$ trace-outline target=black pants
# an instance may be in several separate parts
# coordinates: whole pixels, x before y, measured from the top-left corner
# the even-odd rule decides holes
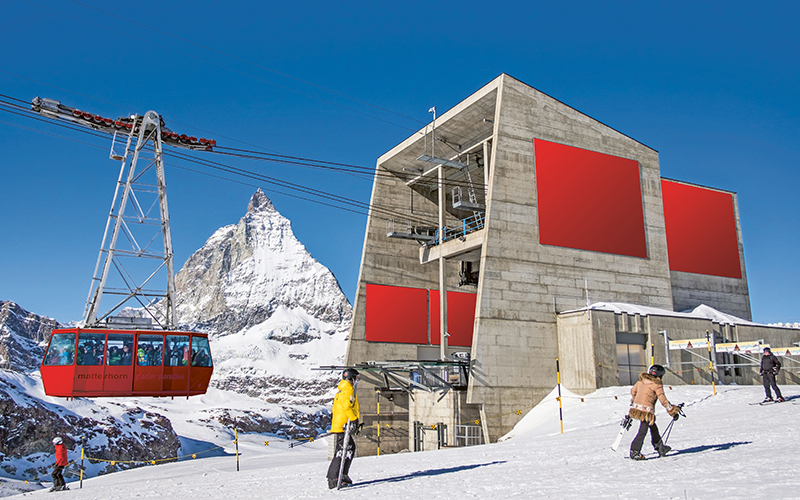
[[[55,465],[53,471],[51,475],[53,480],[53,484],[55,488],[60,488],[65,486],[65,482],[63,478],[62,471],[65,467],[59,465]]]
[[[776,380],[776,375],[771,373],[766,373],[762,375],[763,384],[767,398],[772,398],[770,387],[774,390],[777,398],[782,398],[782,395],[777,385]]]
[[[631,445],[631,451],[640,452],[648,429],[650,430],[652,444],[654,448],[661,442],[661,437],[658,428],[654,420],[653,425],[649,425],[646,421],[641,421],[638,432]]]
[[[336,440],[334,457],[329,466],[327,474],[328,480],[337,481],[341,464],[344,445],[344,441],[345,433],[333,433]],[[343,473],[346,477],[349,473],[350,466],[356,451],[356,447],[354,437],[350,435],[344,454],[344,466]]]

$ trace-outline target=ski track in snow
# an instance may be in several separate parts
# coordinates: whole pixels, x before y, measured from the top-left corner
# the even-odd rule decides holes
[[[237,473],[232,442],[223,443],[228,456],[218,456],[130,470],[85,480],[82,491],[72,477],[68,479],[71,491],[58,493],[58,499],[102,500],[156,498],[204,500],[225,497],[243,498],[306,499],[345,497],[355,499],[487,499],[515,498],[752,499],[800,499],[800,455],[797,451],[798,407],[790,403],[800,401],[800,388],[788,385],[781,389],[790,402],[765,406],[747,404],[764,398],[761,386],[719,386],[715,397],[710,386],[666,386],[667,397],[674,403],[684,402],[687,416],[676,422],[667,443],[674,449],[666,458],[657,458],[647,437],[643,451],[649,460],[638,463],[625,458],[639,423],[627,432],[617,453],[610,449],[629,401],[629,387],[606,388],[581,398],[563,390],[564,435],[559,432],[558,405],[553,393],[530,411],[504,441],[484,446],[355,458],[350,474],[356,484],[341,491],[328,491],[325,476],[328,465],[325,438],[290,449],[287,442],[256,434],[240,434],[241,471]],[[659,405],[657,412],[659,427],[663,433],[670,419]],[[19,482],[0,482],[0,495],[10,495]],[[24,495],[47,495],[47,489]]]

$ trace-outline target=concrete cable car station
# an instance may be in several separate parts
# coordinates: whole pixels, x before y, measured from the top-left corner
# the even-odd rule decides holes
[[[371,206],[393,208],[390,217],[373,208],[368,219],[353,318],[345,365],[367,368],[357,389],[365,428],[359,439],[359,455],[496,441],[557,386],[556,359],[564,387],[583,395],[602,387],[630,384],[652,361],[667,366],[666,384],[715,383],[761,384],[757,364],[760,352],[716,351],[712,373],[705,350],[669,348],[672,340],[708,338],[712,344],[744,342],[788,348],[800,340],[800,330],[752,324],[737,199],[734,192],[661,178],[658,151],[504,73],[445,113],[425,127],[377,159]],[[798,383],[796,356],[788,356],[778,383]],[[422,390],[436,383],[422,383],[433,368],[447,390]],[[392,374],[382,369],[397,361]]]

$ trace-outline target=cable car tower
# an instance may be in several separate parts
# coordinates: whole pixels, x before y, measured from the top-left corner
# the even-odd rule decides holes
[[[164,330],[173,330],[177,327],[173,257],[164,169],[163,144],[187,149],[209,151],[216,145],[216,141],[176,134],[166,127],[162,117],[154,111],[114,120],[66,106],[55,100],[37,97],[32,102],[32,109],[46,117],[69,121],[100,131],[113,134],[110,158],[121,162],[120,172],[84,311],[84,327],[141,324],[149,324]],[[113,316],[128,304],[141,308],[145,319]],[[157,277],[166,272],[166,289],[157,287]],[[115,152],[118,136],[125,145],[122,153]],[[101,307],[103,296],[113,297],[112,302]]]

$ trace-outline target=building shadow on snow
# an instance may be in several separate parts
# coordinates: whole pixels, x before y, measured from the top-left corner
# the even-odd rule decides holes
[[[479,467],[488,466],[506,463],[506,461],[494,461],[487,463],[466,465],[454,467],[437,469],[431,469],[413,472],[405,475],[385,478],[362,482],[360,481],[346,489],[356,489],[363,486],[367,486],[377,484],[398,482],[412,479],[420,477],[435,476],[459,472],[474,469]]]
[[[721,444],[713,445],[704,445],[680,450],[676,450],[675,453],[670,453],[669,456],[683,455],[708,451],[723,451],[727,450],[736,446],[743,445],[751,444],[751,441],[744,442],[733,442]]]

